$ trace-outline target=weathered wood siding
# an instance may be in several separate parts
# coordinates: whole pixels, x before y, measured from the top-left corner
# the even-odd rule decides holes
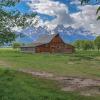
[[[56,35],[51,41],[50,43],[46,44],[45,44],[38,46],[35,47],[35,51],[38,53],[43,52],[58,53],[71,53],[75,51],[73,46],[65,43],[63,41],[59,36],[60,35]]]
[[[49,50],[50,52],[49,47],[50,49],[49,44],[42,44],[44,45],[36,46],[35,49],[36,53],[43,52],[49,52]]]
[[[22,47],[20,48],[22,52],[26,52],[33,53],[35,52],[35,48],[33,47]]]

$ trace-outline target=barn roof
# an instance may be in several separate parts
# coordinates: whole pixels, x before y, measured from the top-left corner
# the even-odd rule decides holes
[[[62,37],[60,36],[62,35],[56,34],[44,34],[46,35],[41,35],[37,40],[30,45],[26,46],[23,47],[34,47],[45,44],[49,43],[55,36],[59,35],[59,36],[62,40],[64,43],[65,43]],[[66,44],[68,44],[67,42]],[[69,43],[69,45],[70,45],[70,44]]]
[[[50,42],[57,34],[46,34],[41,36],[34,42],[33,43],[33,44],[37,43],[40,44],[38,43],[42,44],[46,44]]]

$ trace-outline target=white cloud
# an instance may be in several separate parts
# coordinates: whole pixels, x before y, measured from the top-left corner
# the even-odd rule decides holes
[[[31,1],[33,2],[27,4],[31,7],[31,9],[35,10],[33,9],[35,9],[36,12],[43,14],[51,15],[55,15],[55,12],[56,14],[59,10],[64,9],[65,11],[65,8],[67,13],[68,11],[68,10],[66,6],[67,5],[62,4],[58,2],[56,2],[49,0],[40,0],[40,2],[34,2],[33,0]]]
[[[69,4],[73,4],[80,5],[82,3],[78,0],[74,0]]]
[[[71,15],[74,19],[75,20],[74,27],[78,27],[82,26],[91,31],[95,33],[97,34],[95,35],[100,35],[100,21],[97,21],[96,17],[97,15],[96,16],[96,11],[98,7],[97,5],[87,5],[83,6],[79,9],[83,10],[79,12]]]
[[[81,11],[76,13],[70,14],[68,12],[68,7],[64,4],[60,3],[56,1],[50,0],[30,0],[33,2],[29,3],[28,4],[33,11],[35,10],[37,12],[42,14],[46,14],[52,16],[56,16],[56,18],[51,21],[42,22],[42,20],[40,25],[45,25],[49,27],[51,29],[55,27],[55,26],[59,24],[63,24],[65,26],[69,26],[71,25],[77,28],[80,27],[84,27],[89,30],[95,33],[97,34],[95,35],[100,35],[100,21],[97,21],[96,18],[97,14],[96,16],[96,11],[98,6],[96,5],[83,5],[85,6],[80,5],[80,4],[79,0],[74,0],[76,1],[71,2],[71,4],[76,4],[77,6]]]
[[[46,14],[51,16],[55,16],[57,17],[53,20],[49,22],[50,21],[48,21],[42,24],[46,25],[51,28],[59,24],[68,25],[70,25],[74,22],[72,18],[68,12],[68,7],[64,4],[60,3],[56,1],[55,3],[55,1],[47,0],[40,0],[40,2],[38,3],[33,1],[33,2],[28,4],[31,8],[32,10],[33,8],[33,12],[35,8],[35,11],[42,14]]]
[[[53,20],[51,21],[45,22],[45,26],[46,25],[50,28],[52,29],[54,27],[60,24],[60,25],[69,26],[74,24],[74,19],[67,13],[63,10],[62,10],[57,13],[56,14],[57,17]]]

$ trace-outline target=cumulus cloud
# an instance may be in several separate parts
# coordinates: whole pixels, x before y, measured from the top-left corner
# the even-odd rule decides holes
[[[69,4],[73,4],[80,5],[82,3],[78,0],[74,0]]]
[[[97,5],[87,5],[80,7],[81,11],[77,13],[70,15],[74,18],[75,22],[73,25],[75,27],[80,27],[80,26],[84,27],[89,30],[93,32],[97,35],[100,35],[100,21],[97,21],[96,17],[97,15],[96,16],[96,11],[98,7]]]
[[[58,24],[59,25],[69,26],[74,24],[74,19],[67,13],[63,10],[61,11],[58,12],[60,13],[56,13],[56,17],[57,16],[54,20],[46,22],[45,21],[45,26],[46,24],[49,28],[53,28],[53,25],[55,28]]]
[[[34,2],[36,3],[32,2],[34,3],[30,3],[28,4],[31,8],[32,9],[34,10],[35,8],[35,11],[42,14],[46,14],[51,16],[55,16],[57,17],[53,20],[49,22],[50,21],[45,22],[44,25],[46,25],[51,28],[51,27],[55,26],[59,24],[68,25],[72,24],[74,21],[73,19],[68,12],[68,7],[64,4],[60,3],[56,1],[55,3],[55,1],[47,0],[40,0],[40,2],[38,3]]]
[[[51,0],[31,0],[31,3],[28,3],[28,4],[32,10],[42,14],[46,14],[52,16],[56,16],[55,19],[54,19],[51,21],[47,21],[42,23],[42,20],[41,22],[41,26],[42,24],[47,26],[51,29],[55,27],[55,26],[59,24],[63,24],[65,26],[71,26],[69,25],[76,27],[76,28],[80,27],[84,27],[89,30],[95,33],[97,34],[95,35],[100,35],[100,21],[97,21],[96,18],[97,14],[96,16],[96,11],[98,6],[96,5],[83,5],[85,6],[80,5],[80,4],[79,0],[75,0],[72,2],[70,3],[72,4],[76,4],[77,6],[80,10],[81,11],[71,14],[69,14],[68,10],[68,6],[64,4],[57,1]]]
[[[35,2],[32,0],[32,2],[27,4],[32,8],[30,9],[34,10],[39,13],[44,14],[51,15],[55,15],[55,11],[56,12],[60,9],[66,9],[67,12],[66,6],[63,4],[58,3],[60,2],[56,2],[48,0],[40,0],[40,2]]]

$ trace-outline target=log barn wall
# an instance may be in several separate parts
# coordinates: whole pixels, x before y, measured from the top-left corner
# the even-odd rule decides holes
[[[37,53],[44,52],[57,53],[73,53],[75,50],[74,46],[73,46],[69,44],[64,43],[62,39],[61,39],[59,35],[56,35],[49,43],[40,45],[35,47],[35,52]]]

